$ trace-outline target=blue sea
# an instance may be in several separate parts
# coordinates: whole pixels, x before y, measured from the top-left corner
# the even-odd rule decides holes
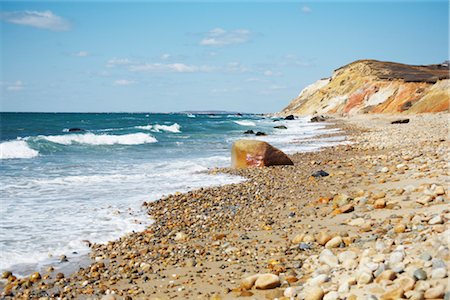
[[[323,123],[310,123],[308,118],[301,118],[293,121],[281,120],[257,115],[209,114],[93,113],[1,113],[0,170],[0,270],[10,270],[23,275],[51,264],[56,266],[60,255],[65,255],[70,259],[88,253],[86,241],[102,243],[118,238],[129,232],[143,230],[152,221],[142,208],[142,203],[156,200],[170,193],[187,191],[195,188],[235,183],[246,179],[225,175],[210,175],[204,172],[213,167],[225,167],[230,165],[230,149],[233,141],[243,138],[254,138],[266,141],[286,152],[314,151],[324,146],[331,146],[343,141],[344,137],[317,139],[319,134],[332,133],[336,129],[326,129]],[[250,136],[242,133],[247,130],[264,131],[268,136]],[[275,125],[285,125],[288,129],[274,129]],[[83,131],[71,132],[70,128],[78,128]]]

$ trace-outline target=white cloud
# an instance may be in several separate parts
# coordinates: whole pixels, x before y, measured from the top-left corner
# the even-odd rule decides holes
[[[117,66],[129,65],[132,64],[132,61],[127,58],[114,58],[107,61],[106,67],[111,68]]]
[[[308,6],[303,6],[301,9],[303,13],[311,13],[312,11],[312,9]]]
[[[272,85],[260,91],[261,94],[270,94],[287,88],[286,86],[274,85]]]
[[[170,64],[158,63],[145,63],[143,64],[137,64],[129,66],[129,70],[133,72],[168,72],[183,73],[206,72],[210,72],[214,70],[214,68],[210,66],[187,65],[183,63],[174,63]]]
[[[171,58],[171,55],[167,53],[165,53],[161,55],[161,59],[163,60],[167,60],[167,59]]]
[[[227,72],[238,73],[242,73],[250,71],[248,70],[250,69],[246,67],[241,64],[242,63],[236,62],[231,62],[226,65],[225,69]]]
[[[54,14],[48,10],[46,11],[26,11],[4,12],[0,12],[0,18],[5,21],[11,23],[21,25],[30,26],[41,29],[45,29],[53,31],[66,31],[70,29],[70,23],[63,18]]]
[[[270,77],[273,76],[280,76],[283,74],[280,72],[273,71],[269,70],[267,70],[263,72],[263,75],[266,76]]]
[[[247,78],[246,81],[247,82],[267,82],[268,80],[260,78],[254,77],[249,77],[251,78]]]
[[[126,86],[136,83],[133,81],[124,79],[121,79],[114,81],[114,85],[122,86]]]
[[[215,46],[219,47],[237,44],[241,44],[247,42],[251,37],[251,32],[246,29],[239,29],[231,31],[227,31],[221,28],[216,28],[209,31],[204,38],[200,41],[200,45],[209,46]]]
[[[89,53],[86,51],[80,51],[78,52],[73,54],[74,56],[81,57],[85,57],[89,56]]]
[[[24,89],[24,85],[22,81],[18,80],[12,83],[11,82],[9,83],[6,82],[4,83],[1,84],[4,85],[6,90],[12,92],[16,92],[20,91]]]

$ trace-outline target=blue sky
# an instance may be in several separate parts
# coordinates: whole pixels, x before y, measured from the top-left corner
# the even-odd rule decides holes
[[[330,76],[334,69],[358,59],[373,59],[415,64],[440,63],[448,58],[448,1],[346,2],[331,1],[301,2],[195,2],[191,3],[181,2],[20,2],[1,2],[1,111],[102,112],[136,112],[141,111],[166,112],[188,110],[226,110],[252,112],[278,112],[307,85],[321,78]]]

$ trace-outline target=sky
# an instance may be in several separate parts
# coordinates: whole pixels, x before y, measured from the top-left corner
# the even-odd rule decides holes
[[[268,1],[198,2],[175,1],[157,2],[132,2],[110,1],[85,2],[67,1],[0,2],[1,57],[0,61],[1,111],[46,112],[172,112],[190,110],[222,110],[261,113],[280,111],[308,85],[322,78],[331,76],[334,69],[359,59],[372,59],[412,64],[426,64],[441,63],[449,58],[449,3],[444,1],[377,1],[350,1],[272,2]]]

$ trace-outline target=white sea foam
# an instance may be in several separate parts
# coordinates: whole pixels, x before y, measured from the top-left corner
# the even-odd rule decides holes
[[[244,120],[240,121],[238,120],[233,122],[235,123],[242,126],[256,126],[256,123],[252,121],[246,120]]]
[[[39,155],[39,152],[29,147],[26,141],[19,140],[15,140],[13,141],[9,141],[0,143],[0,159],[4,159],[25,158],[31,158],[35,157]]]
[[[155,132],[166,131],[164,132],[180,133],[181,131],[181,127],[179,124],[175,123],[171,125],[161,125],[157,124],[153,125],[137,126],[134,127],[138,129],[149,130]]]
[[[195,118],[196,116],[193,114],[187,114],[187,117],[191,118]]]
[[[66,135],[44,136],[38,136],[39,139],[44,139],[54,143],[66,145],[70,145],[76,143],[80,144],[101,145],[112,145],[116,144],[125,145],[136,145],[149,143],[153,143],[157,142],[156,138],[148,134],[141,133],[137,133],[122,135],[110,135],[102,134],[98,135],[90,133],[84,134],[70,134]]]

